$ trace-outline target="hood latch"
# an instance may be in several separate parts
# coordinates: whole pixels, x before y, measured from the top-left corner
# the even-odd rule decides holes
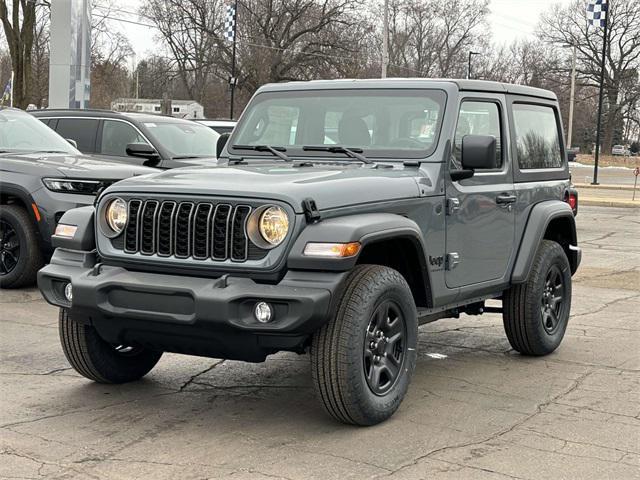
[[[302,201],[302,208],[306,217],[307,223],[312,224],[318,223],[321,219],[321,215],[317,207],[315,200],[307,198]]]

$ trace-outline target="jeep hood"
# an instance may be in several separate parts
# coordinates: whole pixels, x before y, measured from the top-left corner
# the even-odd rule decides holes
[[[334,165],[295,166],[278,164],[265,166],[227,166],[180,168],[138,178],[130,178],[109,188],[109,192],[130,192],[165,194],[169,197],[174,194],[201,195],[279,200],[290,204],[297,212],[301,212],[301,201],[307,198],[314,199],[319,209],[324,210],[345,206],[425,196],[434,190],[434,182],[428,173],[417,168],[370,168],[352,164]]]

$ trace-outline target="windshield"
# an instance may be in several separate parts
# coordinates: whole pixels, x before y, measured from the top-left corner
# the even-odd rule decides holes
[[[206,126],[193,122],[178,122],[162,121],[160,122],[145,122],[144,124],[159,144],[169,151],[170,155],[174,158],[203,157],[216,157],[216,147],[219,136],[218,133]]]
[[[285,147],[290,155],[328,155],[317,151],[303,150],[303,146],[336,146],[361,149],[367,157],[402,158],[424,158],[435,150],[439,134],[446,94],[439,90],[363,90],[331,90],[268,92],[257,95],[248,107],[233,135],[230,145],[265,145]],[[233,153],[242,154],[229,147]]]
[[[57,152],[66,153],[74,155],[80,155],[80,152],[74,148],[71,144],[39,120],[27,113],[16,110],[0,110],[0,152]]]

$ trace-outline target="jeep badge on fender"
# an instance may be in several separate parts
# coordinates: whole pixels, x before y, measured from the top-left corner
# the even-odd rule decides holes
[[[553,92],[524,86],[469,80],[388,79],[384,80],[298,82],[267,85],[257,91],[221,152],[221,165],[183,168],[125,180],[103,190],[95,206],[70,210],[61,219],[52,242],[57,248],[49,265],[39,271],[39,286],[48,302],[60,307],[61,344],[70,364],[83,376],[103,384],[136,381],[150,371],[165,351],[255,362],[282,350],[311,355],[311,373],[319,401],[329,415],[344,423],[372,426],[394,414],[408,390],[418,353],[418,325],[441,318],[483,313],[485,300],[500,300],[505,332],[513,348],[524,355],[546,355],[558,348],[566,330],[571,307],[572,277],[581,261],[569,192],[571,187],[557,99]]]

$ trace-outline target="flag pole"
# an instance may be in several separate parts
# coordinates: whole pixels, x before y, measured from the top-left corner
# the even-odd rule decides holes
[[[601,65],[598,109],[597,120],[596,143],[595,148],[594,171],[592,185],[598,185],[598,168],[600,152],[601,124],[601,120],[603,104],[604,82],[606,55],[609,17],[611,11],[610,6],[611,0],[608,0],[606,5],[604,30],[603,33],[603,39]]]
[[[237,83],[236,76],[236,38],[237,26],[238,6],[238,2],[239,1],[235,0],[234,5],[233,37],[232,54],[231,81],[230,79],[230,119],[233,120],[234,116],[234,98],[236,83]]]

